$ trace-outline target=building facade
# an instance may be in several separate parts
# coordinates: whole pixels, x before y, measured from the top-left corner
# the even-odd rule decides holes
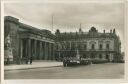
[[[30,59],[32,56],[33,60],[53,60],[55,59],[54,55],[55,49],[54,50],[55,40],[54,42],[55,38],[55,37],[51,32],[47,30],[43,30],[35,28],[31,26],[24,24],[20,22],[19,21],[18,19],[10,16],[6,16],[4,20],[5,27],[4,25],[5,33],[5,47],[4,45],[5,52],[4,50],[5,54],[5,62],[8,61],[14,63],[21,64],[21,63],[26,61]]]
[[[68,32],[62,33],[58,30],[56,32],[57,39],[56,44],[57,44],[56,51],[56,56],[61,59],[62,58],[66,56],[70,57],[75,56],[76,56],[76,51],[78,50],[80,54],[81,58],[86,58],[84,59],[88,58],[92,59],[107,60],[111,62],[112,61],[117,62],[119,61],[121,57],[120,58],[121,48],[121,42],[119,38],[116,34],[116,33],[115,29],[109,31],[111,32],[107,33],[103,29],[103,33],[97,31],[95,27],[90,27],[92,28],[88,31],[90,32],[83,32],[80,27],[79,32],[74,32],[66,33]]]
[[[69,32],[62,33],[57,29],[54,35],[53,33],[52,35],[51,31],[43,29],[39,29],[22,23],[19,21],[19,19],[9,16],[5,16],[4,23],[4,32],[5,30],[4,37],[4,58],[5,63],[9,64],[12,63],[21,64],[29,60],[32,56],[33,60],[54,60],[63,59],[63,57],[71,57],[75,56],[77,52],[75,51],[79,51],[80,57],[83,58],[87,58],[104,60],[105,59],[109,61],[119,61],[121,58],[121,42],[119,38],[120,37],[116,35],[116,30],[114,29],[109,31],[111,32],[107,33],[106,33],[104,29],[103,33],[97,31],[95,27],[90,27],[92,28],[88,31],[90,32],[83,32],[81,28],[80,28],[78,32]]]

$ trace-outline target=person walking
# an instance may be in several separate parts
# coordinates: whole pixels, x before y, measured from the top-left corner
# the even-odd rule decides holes
[[[32,60],[32,55],[30,58],[30,64],[32,64],[33,58]]]
[[[66,58],[64,56],[63,62],[63,66],[66,67]]]

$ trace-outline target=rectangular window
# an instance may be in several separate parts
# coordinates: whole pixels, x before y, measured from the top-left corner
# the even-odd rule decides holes
[[[85,51],[87,48],[87,46],[85,44],[84,47]]]
[[[106,49],[109,49],[109,44],[106,44]]]

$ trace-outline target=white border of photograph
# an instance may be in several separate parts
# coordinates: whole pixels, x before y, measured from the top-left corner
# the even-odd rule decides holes
[[[125,0],[107,0],[109,1],[105,0],[91,0],[93,1],[89,0],[50,0],[52,1],[48,0],[27,0],[29,1],[25,0],[5,0],[1,2],[1,84],[79,84],[92,83],[90,84],[99,83],[106,84],[106,83],[108,84],[113,83],[111,84],[116,83],[116,84],[119,83],[127,82],[128,78],[128,70],[127,65],[128,67],[128,61],[127,56],[128,48],[126,46],[128,46],[128,41],[127,43],[128,38],[127,34],[128,32],[128,28],[127,30],[128,25],[127,21],[128,17],[125,17],[128,15],[127,10],[128,6],[128,2]],[[55,3],[59,2],[66,3],[75,3],[79,2],[84,3],[89,3],[87,2],[92,3],[120,3],[118,2],[124,3],[125,9],[124,17],[125,19],[125,30],[124,28],[125,32],[125,77],[124,79],[31,79],[19,80],[21,79],[17,80],[4,80],[4,3],[46,3],[44,2]]]

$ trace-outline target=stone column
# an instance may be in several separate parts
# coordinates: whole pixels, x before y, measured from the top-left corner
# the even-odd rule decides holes
[[[55,50],[54,45],[52,42],[52,47],[51,51],[52,49],[51,54],[52,60],[55,60],[55,56],[54,55],[55,51],[54,48]]]
[[[34,40],[31,40],[31,55],[33,59],[34,56]]]
[[[44,50],[45,54],[44,52],[45,56],[44,54],[45,57],[45,60],[47,60],[47,44],[48,43],[44,42]]]
[[[49,60],[53,59],[52,58],[52,45],[53,44],[49,43]]]
[[[46,52],[47,60],[49,60],[49,43],[46,43]]]
[[[21,62],[21,45],[22,47],[21,42],[23,40],[19,39],[19,48],[18,52],[19,50],[18,54],[19,52],[18,56],[19,55],[18,57],[19,61],[18,59],[18,64],[22,63]]]
[[[47,53],[48,57],[47,60],[51,59],[50,58],[50,46],[49,48],[50,44],[51,43],[47,43]]]
[[[39,58],[41,61],[42,57],[42,42],[40,40],[40,48],[39,52],[40,50],[39,54]]]
[[[51,42],[51,60],[53,60],[53,44]]]
[[[21,43],[20,47],[21,45],[21,50],[20,55],[21,61],[22,63],[23,53],[23,40],[21,38]]]
[[[31,39],[28,39],[28,59],[30,59],[31,55]]]
[[[37,42],[38,41],[34,40],[34,59],[36,59],[37,54],[36,49],[37,51]]]
[[[36,55],[37,60],[39,60],[40,53],[39,55],[40,49],[40,45],[38,40],[37,42],[37,46],[36,50],[37,54],[36,52],[37,57]]]
[[[54,60],[54,51],[55,53],[54,48],[54,44],[52,42],[51,47],[51,60]]]
[[[43,60],[43,52],[44,54],[43,47],[43,42],[41,42],[41,47],[42,45],[41,52],[41,60]]]
[[[25,51],[25,59],[28,59],[28,43],[26,38],[25,40],[25,48],[26,46]]]
[[[45,60],[45,43],[43,41],[42,44],[43,42],[42,47],[42,57],[43,55],[42,59]]]

